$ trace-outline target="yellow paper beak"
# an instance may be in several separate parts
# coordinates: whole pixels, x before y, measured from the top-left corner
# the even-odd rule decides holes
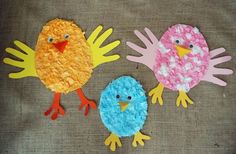
[[[124,102],[119,102],[120,108],[122,112],[125,111],[128,106],[128,103]]]
[[[181,58],[186,55],[190,53],[191,51],[191,50],[182,46],[178,45],[175,46],[179,57]]]

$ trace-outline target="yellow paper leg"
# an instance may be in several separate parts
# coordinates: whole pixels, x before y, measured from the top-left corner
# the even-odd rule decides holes
[[[154,104],[157,102],[157,98],[159,103],[161,105],[163,105],[163,103],[162,94],[164,89],[164,85],[161,83],[159,83],[157,87],[153,89],[149,92],[149,96],[152,96],[152,103]]]
[[[144,146],[144,141],[142,140],[150,140],[151,139],[150,136],[144,135],[140,132],[139,132],[135,134],[132,144],[133,147],[137,147],[137,142],[142,146]]]
[[[115,151],[116,149],[116,145],[117,143],[118,147],[122,147],[122,145],[118,136],[113,133],[111,133],[109,137],[104,141],[106,142],[104,142],[106,146],[109,146],[110,144],[110,149],[111,151]]]
[[[183,107],[186,108],[187,108],[187,103],[192,104],[193,104],[193,102],[188,96],[186,93],[187,92],[181,91],[179,91],[179,96],[177,98],[176,103],[177,107],[179,107],[181,103]]]

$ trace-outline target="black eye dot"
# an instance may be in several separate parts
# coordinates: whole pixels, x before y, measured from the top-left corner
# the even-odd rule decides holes
[[[116,95],[116,98],[120,98],[120,95]]]
[[[65,34],[64,37],[65,39],[69,38],[69,34]]]
[[[174,41],[178,44],[181,42],[178,40]]]
[[[130,96],[126,97],[130,100],[133,98]]]
[[[188,46],[191,48],[193,48],[193,45],[191,44]]]
[[[48,41],[49,43],[53,42],[53,38],[52,37],[48,37]]]

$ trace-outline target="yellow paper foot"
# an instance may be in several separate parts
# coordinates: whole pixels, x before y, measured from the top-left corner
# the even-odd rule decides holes
[[[133,147],[137,147],[137,142],[142,146],[144,146],[144,141],[142,140],[149,140],[152,138],[148,137],[150,136],[144,135],[140,132],[139,132],[135,134],[132,144]]]
[[[186,93],[187,92],[181,91],[179,91],[179,95],[176,101],[177,108],[178,107],[179,107],[181,103],[183,107],[186,108],[187,108],[187,103],[192,104],[193,104],[193,102],[188,96]]]
[[[106,146],[109,146],[110,144],[110,149],[111,151],[115,151],[116,149],[116,143],[118,146],[119,147],[123,146],[122,145],[118,136],[113,133],[111,133],[109,137],[104,141],[106,142],[104,142]]]
[[[164,85],[161,83],[159,83],[157,87],[153,89],[149,92],[149,96],[152,96],[152,103],[155,104],[156,104],[157,100],[157,98],[159,103],[162,107],[163,103],[162,94],[164,89]]]

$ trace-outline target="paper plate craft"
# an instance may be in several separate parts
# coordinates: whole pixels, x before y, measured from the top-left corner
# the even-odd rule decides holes
[[[216,68],[215,65],[223,63],[231,60],[231,56],[224,56],[215,58],[215,57],[226,51],[224,48],[218,48],[213,50],[209,52],[209,48],[205,38],[201,33],[198,28],[183,24],[176,24],[168,29],[159,40],[155,37],[153,33],[147,28],[144,29],[147,34],[149,38],[146,38],[143,34],[136,30],[134,32],[141,41],[145,44],[146,48],[143,48],[131,42],[127,42],[127,45],[131,48],[135,50],[142,55],[141,57],[127,56],[128,60],[144,64],[152,70],[156,78],[159,82],[158,86],[149,92],[149,96],[152,96],[152,103],[156,103],[158,98],[159,105],[163,105],[162,95],[164,87],[175,91],[179,91],[179,96],[177,97],[176,104],[179,107],[181,103],[184,108],[187,108],[187,103],[193,104],[193,101],[188,97],[186,93],[192,88],[197,85],[201,81],[207,81],[222,86],[226,86],[226,82],[214,76],[217,75],[228,75],[233,73],[233,71],[229,69],[221,68]]]
[[[113,81],[103,90],[101,94],[99,107],[100,115],[103,123],[106,127],[111,133],[109,137],[105,141],[105,145],[110,147],[111,150],[115,152],[117,144],[120,148],[122,146],[121,142],[119,138],[123,137],[127,137],[134,136],[132,144],[136,148],[138,143],[143,146],[144,144],[143,140],[149,140],[151,137],[144,135],[140,132],[143,126],[147,116],[147,98],[141,84],[133,78],[129,76],[122,76]]]
[[[54,92],[54,99],[52,105],[45,113],[46,117],[52,112],[51,120],[56,120],[59,114],[64,115],[65,113],[63,108],[60,104],[60,98],[62,93],[66,94],[72,91],[76,91],[81,101],[79,108],[80,110],[85,108],[84,114],[87,115],[90,107],[96,110],[96,105],[94,101],[87,99],[81,88],[88,81],[92,74],[94,68],[95,68],[101,64],[119,59],[119,55],[105,56],[104,55],[119,45],[121,41],[117,40],[105,46],[101,46],[106,39],[112,34],[112,27],[99,36],[98,36],[103,28],[101,25],[96,28],[88,38],[87,41],[84,35],[85,34],[74,22],[62,19],[53,19],[44,25],[39,35],[35,50],[35,51],[20,41],[14,41],[14,44],[24,52],[13,48],[6,48],[6,52],[22,60],[20,61],[9,58],[4,58],[4,63],[23,69],[20,72],[10,73],[8,77],[15,79],[23,78],[29,76],[38,77],[47,88]]]

